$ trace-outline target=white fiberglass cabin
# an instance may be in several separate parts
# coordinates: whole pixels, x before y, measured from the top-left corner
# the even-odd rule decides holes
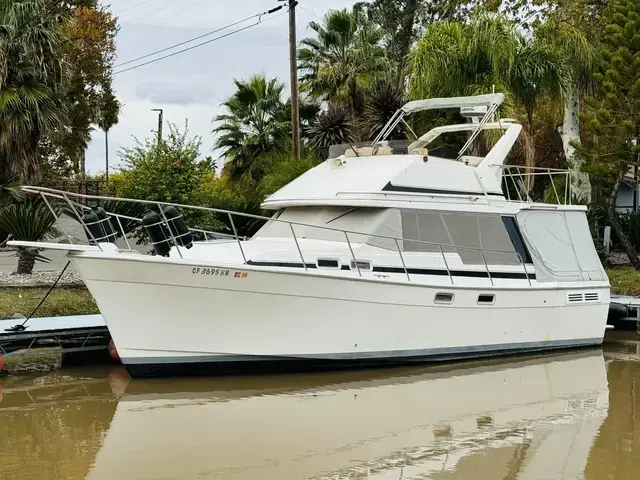
[[[265,218],[206,208],[175,205],[179,209],[193,208],[228,215],[231,237],[197,230],[205,239],[192,243],[191,234],[157,203],[146,202],[163,225],[162,239],[150,235],[157,251],[166,255],[149,255],[116,245],[109,234],[90,233],[91,245],[36,244],[43,248],[65,248],[98,304],[124,363],[133,376],[243,370],[329,368],[447,360],[602,344],[609,303],[609,283],[590,235],[584,206],[570,204],[569,188],[564,189],[565,202],[556,191],[556,204],[534,203],[525,192],[530,177],[560,178],[569,186],[571,172],[505,166],[505,161],[522,128],[516,122],[496,117],[502,94],[480,96],[413,101],[398,111],[376,139],[367,145],[335,146],[328,159],[264,200],[263,208],[275,211],[273,217]],[[487,112],[474,122],[438,127],[412,141],[386,141],[408,114],[442,107]],[[79,219],[92,197],[82,196],[83,204],[71,194],[33,187],[24,189],[76,208]],[[241,239],[235,227],[242,216],[266,221],[251,239]],[[436,143],[440,135],[452,133],[466,135],[467,143],[452,155]],[[486,155],[467,155],[467,151],[480,136],[493,139]],[[121,215],[111,214],[108,227],[123,232]],[[26,242],[12,242],[16,245],[35,246]]]

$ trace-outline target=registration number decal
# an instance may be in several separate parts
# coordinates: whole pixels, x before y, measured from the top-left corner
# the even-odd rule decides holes
[[[216,276],[227,277],[231,275],[232,271],[228,269],[220,269],[201,267],[193,267],[192,272],[193,275],[201,275]],[[247,278],[248,273],[246,272],[233,271],[233,278]]]

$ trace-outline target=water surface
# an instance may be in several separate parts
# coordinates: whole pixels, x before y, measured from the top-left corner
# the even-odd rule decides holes
[[[0,378],[0,480],[155,479],[333,479],[640,479],[640,417],[635,415],[640,402],[640,348],[633,344],[552,355],[466,363],[453,366],[407,368],[325,374],[233,378],[162,380],[130,380],[123,368],[68,369],[49,375]]]

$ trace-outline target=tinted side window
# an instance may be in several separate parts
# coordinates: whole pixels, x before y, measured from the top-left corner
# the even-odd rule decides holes
[[[515,250],[521,257],[525,263],[532,263],[531,258],[527,249],[525,245],[521,234],[518,226],[514,217],[504,216],[503,215],[502,220],[504,224]]]

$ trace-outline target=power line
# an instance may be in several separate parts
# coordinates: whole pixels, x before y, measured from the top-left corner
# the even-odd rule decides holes
[[[121,11],[120,11],[118,15],[122,15],[121,14],[134,9],[138,7],[153,1],[154,0],[144,0],[144,1],[137,3]]]
[[[171,1],[171,2],[167,4],[161,8],[150,14],[149,13],[141,15],[129,21],[123,22],[123,25],[131,24],[134,23],[139,20],[154,14],[161,12],[174,5],[178,2],[176,1]]]
[[[127,30],[123,33],[132,33],[152,24],[156,23],[165,19],[171,17],[181,14],[191,9],[204,3],[210,0],[202,0],[195,3],[179,11],[174,13],[170,13],[164,16],[143,24],[137,27],[130,30]],[[164,8],[154,12],[157,13],[173,5],[172,3]],[[132,23],[136,21],[134,21],[126,23]]]
[[[298,8],[299,8],[317,18],[320,20],[324,20],[316,14],[302,6],[303,5],[298,4]]]
[[[201,35],[156,51],[116,65],[114,68],[116,68],[133,63],[138,61],[172,49],[200,39],[214,34],[245,22],[253,18],[259,17],[264,14],[257,14],[243,19],[236,22],[217,29]]]
[[[249,29],[262,23],[262,16],[274,13],[283,7],[279,6],[259,15],[257,22],[214,38],[186,48],[140,64],[115,72],[114,75],[120,74],[129,71],[169,58],[217,41]],[[271,18],[275,18],[283,14],[281,14]],[[167,48],[175,48],[175,46]]]

